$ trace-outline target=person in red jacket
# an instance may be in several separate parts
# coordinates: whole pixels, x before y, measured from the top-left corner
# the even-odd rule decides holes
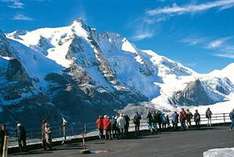
[[[182,108],[180,113],[180,117],[181,127],[183,130],[186,130],[186,123],[185,125],[186,121],[187,116],[185,115],[187,115],[184,109],[185,108]]]
[[[104,130],[103,121],[103,116],[99,116],[99,117],[96,121],[96,125],[99,132],[99,138],[102,139],[103,137],[103,128]]]
[[[110,136],[111,126],[111,122],[108,116],[106,115],[104,115],[103,122],[103,127],[106,141],[108,139],[110,139],[111,135]]]

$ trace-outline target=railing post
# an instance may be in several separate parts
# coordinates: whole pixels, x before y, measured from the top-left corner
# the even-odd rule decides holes
[[[223,115],[224,125],[226,123],[225,114],[224,112]]]

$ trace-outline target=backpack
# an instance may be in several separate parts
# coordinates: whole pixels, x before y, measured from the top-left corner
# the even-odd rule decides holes
[[[194,118],[195,118],[195,121],[199,121],[200,119],[200,114],[196,114]]]
[[[135,115],[133,121],[136,125],[137,122],[138,124],[141,118],[141,116],[139,115]]]

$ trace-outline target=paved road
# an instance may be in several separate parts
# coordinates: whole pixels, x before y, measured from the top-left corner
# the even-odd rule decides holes
[[[234,147],[234,131],[229,131],[227,127],[216,127],[211,129],[193,130],[186,131],[170,132],[164,132],[158,135],[151,135],[138,138],[120,140],[106,141],[91,141],[87,142],[88,147],[92,150],[93,154],[80,154],[80,148],[79,144],[75,144],[55,147],[55,150],[46,152],[41,150],[34,150],[24,154],[11,154],[10,157],[16,157],[14,156],[23,157],[75,157],[79,156],[90,157],[202,157],[203,152],[213,148]]]

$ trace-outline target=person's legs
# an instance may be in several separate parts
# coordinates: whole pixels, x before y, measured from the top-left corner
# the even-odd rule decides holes
[[[196,123],[196,127],[198,130],[199,126],[199,122],[198,121],[194,122]]]
[[[43,139],[42,141],[43,149],[46,150],[47,150],[47,148],[46,139]]]
[[[24,151],[27,151],[27,147],[26,138],[23,138],[23,147]]]
[[[24,151],[23,150],[23,147],[21,141],[22,143],[22,139],[20,137],[18,140],[18,144],[20,152]]]
[[[0,143],[0,154],[2,157],[3,149],[3,143]]]
[[[212,125],[212,119],[210,117],[209,120],[210,128]]]
[[[230,130],[231,128],[231,131],[234,127],[234,120],[231,120]]]

